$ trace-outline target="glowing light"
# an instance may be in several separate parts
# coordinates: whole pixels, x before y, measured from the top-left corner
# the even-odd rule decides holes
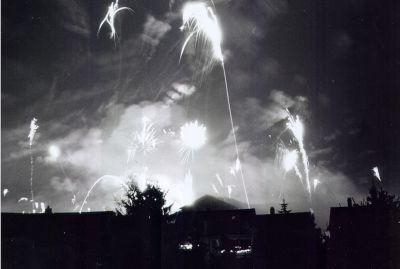
[[[7,188],[3,190],[3,197],[5,197],[9,191]]]
[[[295,150],[291,150],[293,151],[287,151],[285,155],[283,156],[282,163],[283,167],[286,172],[288,172],[294,168],[296,166],[298,158],[298,152]]]
[[[287,111],[289,115],[289,120],[287,124],[287,126],[291,131],[293,135],[298,143],[299,149],[302,159],[303,166],[305,174],[306,186],[308,192],[311,199],[311,189],[309,177],[308,158],[306,151],[305,151],[303,139],[304,133],[304,129],[303,125],[298,116],[294,117],[292,116],[288,110]]]
[[[378,167],[376,166],[372,168],[373,174],[380,182],[381,180],[381,179]]]
[[[189,205],[193,203],[194,198],[193,187],[193,177],[191,173],[190,168],[185,175],[184,184],[184,203],[185,205]]]
[[[207,137],[206,133],[207,129],[204,125],[198,123],[198,120],[184,124],[180,129],[180,133],[181,151],[184,161],[190,161],[193,156],[194,151],[198,150],[206,143]]]
[[[185,242],[187,243],[180,244],[179,247],[180,250],[189,251],[193,249],[193,244],[191,243]]]
[[[108,10],[104,18],[101,22],[99,26],[97,34],[99,34],[100,31],[105,22],[106,23],[109,25],[111,31],[110,34],[110,39],[115,39],[116,35],[116,33],[114,23],[115,17],[117,14],[119,12],[123,10],[128,10],[133,12],[133,10],[131,8],[127,7],[118,7],[118,0],[116,0],[116,3],[112,2],[108,8]]]
[[[202,2],[190,2],[185,4],[182,11],[182,17],[183,23],[180,29],[183,30],[187,29],[189,33],[182,47],[180,58],[190,40],[194,35],[196,40],[202,37],[210,42],[212,47],[213,52],[213,56],[222,62],[223,58],[221,48],[222,38],[222,34],[217,18],[214,13],[212,9]]]
[[[61,152],[58,146],[56,145],[50,145],[48,149],[48,152],[52,160],[57,160],[61,153]]]

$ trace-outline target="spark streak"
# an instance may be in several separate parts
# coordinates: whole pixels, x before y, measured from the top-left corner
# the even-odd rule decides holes
[[[128,150],[128,154],[127,163],[128,163],[134,158],[135,154],[139,151],[145,155],[156,149],[156,146],[160,143],[157,137],[157,134],[155,130],[153,125],[149,119],[143,116],[142,121],[142,130],[139,132],[134,132],[131,144]]]
[[[132,12],[134,11],[131,8],[127,7],[118,7],[118,0],[115,1],[117,2],[111,2],[110,7],[109,5],[108,10],[104,18],[101,22],[98,29],[97,34],[98,35],[104,23],[107,23],[109,26],[111,31],[110,34],[110,39],[114,39],[115,41],[116,33],[114,23],[115,17],[117,14],[119,12],[123,10],[128,10]]]
[[[289,121],[287,122],[287,126],[291,131],[298,143],[299,149],[302,159],[303,166],[305,174],[306,184],[307,190],[309,194],[309,195],[311,199],[311,189],[309,177],[308,158],[306,151],[305,151],[303,139],[304,133],[304,129],[303,125],[298,116],[296,116],[296,118],[292,116],[288,110],[287,111],[289,115]]]
[[[30,176],[30,189],[31,195],[32,209],[33,213],[35,211],[34,206],[34,202],[33,183],[34,163],[32,151],[32,146],[35,134],[36,134],[37,130],[39,127],[37,124],[37,119],[34,117],[31,121],[30,127],[30,131],[28,135],[29,140],[30,154],[30,163],[31,167]]]
[[[214,58],[220,61],[223,72],[227,102],[229,113],[231,126],[236,152],[236,161],[240,164],[239,154],[233,120],[226,74],[225,66],[221,48],[222,38],[222,32],[217,18],[212,8],[201,2],[189,2],[183,7],[182,16],[183,23],[180,30],[188,29],[189,34],[182,47],[180,57],[181,58],[186,47],[190,39],[194,36],[196,36],[196,40],[200,37],[202,37],[210,42],[212,49]],[[248,207],[250,208],[247,192],[247,190],[242,169],[240,165],[240,173],[244,191]]]

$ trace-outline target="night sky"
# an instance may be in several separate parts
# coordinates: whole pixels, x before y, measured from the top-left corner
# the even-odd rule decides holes
[[[222,70],[218,62],[210,62],[210,49],[203,43],[190,43],[180,62],[179,55],[186,34],[180,30],[183,1],[151,0],[142,1],[120,0],[119,5],[132,8],[135,12],[123,11],[115,19],[117,39],[109,39],[109,28],[104,27],[97,36],[98,27],[111,1],[80,0],[36,1],[2,1],[2,103],[1,188],[9,191],[2,199],[2,211],[20,212],[29,210],[29,204],[17,200],[30,195],[30,161],[28,136],[30,120],[37,116],[39,128],[33,143],[35,200],[48,204],[57,212],[74,210],[82,201],[89,188],[99,177],[107,175],[93,191],[83,210],[114,209],[114,201],[121,192],[121,180],[127,172],[145,175],[168,192],[169,201],[179,208],[184,191],[183,182],[189,166],[193,177],[193,189],[196,197],[208,194],[227,197],[226,185],[233,185],[232,199],[245,202],[241,181],[229,172],[236,160],[226,100]],[[400,3],[396,1],[347,1],[219,0],[213,2],[223,34],[222,45],[241,159],[251,205],[261,214],[280,203],[283,194],[290,207],[296,211],[313,209],[322,227],[326,225],[329,206],[345,205],[348,195],[360,201],[367,193],[372,181],[395,194],[400,194],[400,107]],[[309,156],[310,178],[321,182],[313,192],[311,202],[294,171],[284,175],[276,160],[276,150],[279,140],[293,150],[292,135],[286,129],[287,114],[285,108],[304,122],[305,130],[304,146]],[[207,126],[207,144],[196,152],[191,164],[182,164],[179,151],[179,127],[190,120],[197,120]],[[143,116],[149,118],[153,124],[160,142],[150,154],[136,154],[135,161],[126,164],[127,150],[132,132],[141,130]],[[60,149],[60,156],[55,160],[47,151],[52,144]],[[373,178],[371,168],[379,166],[382,183]],[[216,173],[223,179],[223,187],[217,179]]]

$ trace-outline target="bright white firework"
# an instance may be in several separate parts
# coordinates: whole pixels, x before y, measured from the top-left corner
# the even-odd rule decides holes
[[[37,119],[35,118],[34,117],[31,121],[30,127],[30,131],[28,136],[29,140],[29,145],[32,146],[34,137],[36,133],[36,132],[39,127],[37,124]]]
[[[282,165],[286,173],[287,172],[288,172],[295,168],[298,158],[298,152],[295,150],[291,150],[293,151],[287,151],[283,157],[282,161]]]
[[[376,178],[380,181],[381,181],[381,179],[378,167],[376,166],[372,168],[373,173]]]
[[[159,143],[159,141],[157,137],[157,133],[153,125],[149,119],[143,116],[142,121],[142,128],[140,132],[134,132],[131,144],[128,150],[128,154],[127,163],[129,163],[135,156],[136,152],[140,152],[145,155],[156,149],[156,148]]]
[[[304,137],[304,129],[303,125],[298,116],[294,117],[292,116],[288,110],[287,111],[289,115],[289,122],[288,120],[287,126],[291,131],[298,143],[299,149],[302,159],[303,166],[305,174],[306,184],[307,190],[309,194],[309,195],[311,199],[311,189],[309,177],[308,158],[307,154],[304,148],[303,135]]]
[[[186,174],[185,173],[184,186],[184,203],[185,205],[189,205],[193,203],[194,198],[193,187],[193,177],[191,173],[190,168]]]
[[[3,197],[4,197],[8,194],[9,190],[7,188],[3,190]]]
[[[26,197],[21,197],[18,201],[18,203],[23,202],[28,202],[28,198]]]
[[[182,57],[184,51],[190,39],[194,36],[196,40],[202,37],[210,42],[212,47],[214,57],[222,62],[223,62],[223,58],[221,48],[222,38],[222,34],[217,18],[214,13],[211,7],[208,7],[205,3],[201,2],[189,2],[183,7],[182,16],[183,23],[180,29],[183,30],[187,29],[189,33],[182,47],[180,57]]]
[[[115,1],[117,2],[111,2],[110,7],[109,5],[108,10],[104,18],[101,22],[99,26],[97,34],[99,34],[100,31],[105,22],[106,23],[109,25],[111,31],[110,34],[110,39],[114,39],[115,41],[116,33],[114,23],[115,17],[117,14],[119,12],[123,10],[128,10],[133,12],[133,10],[131,8],[127,7],[118,7],[118,0]]]
[[[206,143],[207,137],[206,133],[207,129],[203,124],[199,124],[197,120],[184,124],[180,129],[180,133],[181,151],[184,161],[190,161],[193,156],[194,152],[199,149]]]

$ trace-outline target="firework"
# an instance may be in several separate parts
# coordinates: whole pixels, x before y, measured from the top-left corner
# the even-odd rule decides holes
[[[212,184],[212,187],[215,193],[218,194],[219,194],[219,192],[216,186],[214,185],[216,184]]]
[[[306,186],[310,197],[311,199],[311,189],[309,177],[308,158],[306,151],[305,151],[303,139],[304,133],[304,129],[303,125],[298,116],[294,117],[292,116],[288,110],[287,110],[289,117],[287,124],[287,126],[291,131],[294,137],[298,143],[299,149],[301,156],[302,161],[305,175]]]
[[[37,119],[35,118],[34,117],[31,121],[30,127],[30,131],[28,135],[29,140],[30,154],[30,189],[31,195],[32,209],[33,213],[35,211],[34,206],[34,202],[33,183],[34,163],[32,151],[32,146],[34,137],[39,127],[37,124]]]
[[[114,179],[121,180],[119,177],[111,175],[104,175],[96,180],[87,193],[82,203],[80,208],[79,213],[82,213],[83,207],[87,202],[87,200],[94,187],[105,178],[110,178]]]
[[[61,152],[60,151],[59,147],[56,145],[50,145],[48,149],[48,152],[52,160],[57,160],[59,157]]]
[[[188,162],[192,159],[194,152],[198,150],[206,143],[207,137],[206,133],[207,129],[203,124],[200,124],[197,120],[195,121],[189,122],[183,125],[180,129],[180,139],[182,159],[183,161]]]
[[[145,155],[156,149],[156,146],[160,143],[157,137],[157,133],[153,125],[149,119],[143,116],[142,121],[142,128],[140,132],[134,132],[133,135],[131,144],[128,150],[128,154],[127,163],[129,163],[134,157],[137,152],[140,152]]]
[[[99,34],[100,31],[105,22],[106,23],[109,25],[111,31],[110,34],[110,39],[114,39],[115,41],[116,33],[114,23],[115,17],[117,14],[119,12],[123,10],[128,10],[132,12],[134,11],[131,8],[127,7],[118,7],[118,0],[115,1],[117,2],[111,2],[110,7],[109,5],[108,10],[104,18],[101,22],[99,26],[97,34]]]
[[[193,202],[194,198],[193,189],[193,177],[191,173],[190,168],[185,175],[184,184],[184,203],[185,205],[189,205]]]
[[[212,8],[201,2],[189,2],[184,7],[182,13],[182,19],[183,23],[180,30],[188,30],[188,35],[182,47],[180,57],[182,57],[184,51],[191,38],[195,36],[195,40],[202,38],[210,43],[213,51],[213,58],[220,61],[223,72],[227,102],[229,113],[232,132],[235,146],[237,162],[240,164],[239,153],[233,120],[226,73],[224,61],[221,48],[222,38],[222,32],[217,18]],[[248,207],[250,208],[242,167],[239,168],[244,191]]]
[[[9,190],[7,188],[3,190],[3,197],[4,197],[8,194]]]
[[[221,177],[217,172],[216,177],[221,187],[225,186],[224,185]]]
[[[21,197],[18,201],[18,203],[23,202],[27,202],[28,200],[28,198],[26,197]]]
[[[381,179],[378,167],[376,166],[372,168],[373,174],[380,182],[381,180]]]

